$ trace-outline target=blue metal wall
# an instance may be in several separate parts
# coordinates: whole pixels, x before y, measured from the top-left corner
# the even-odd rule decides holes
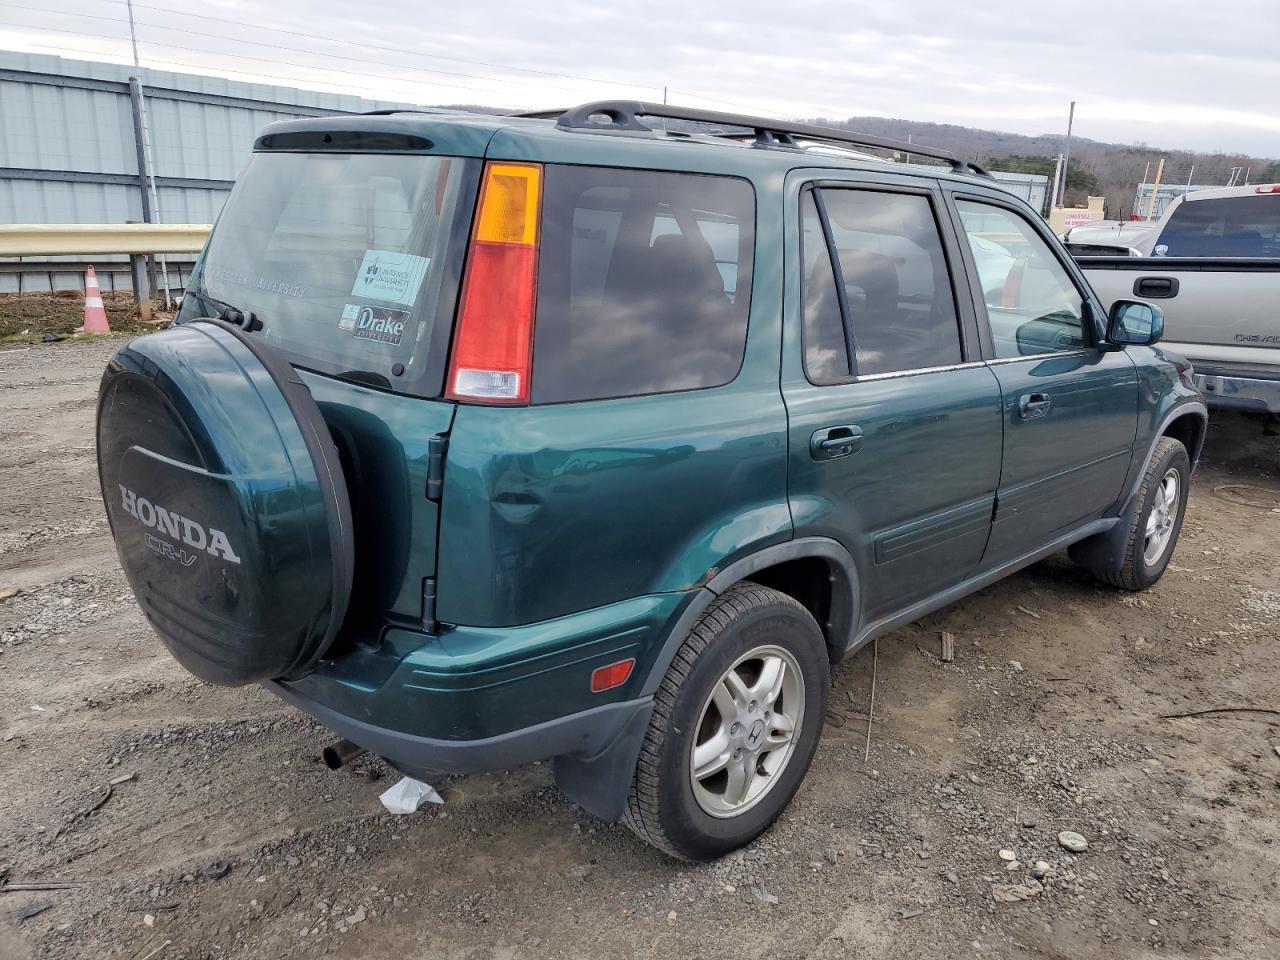
[[[116,223],[143,220],[132,110],[127,81],[137,75],[144,86],[151,133],[153,174],[157,179],[158,222],[213,223],[261,128],[278,119],[382,109],[404,105],[292,88],[34,54],[0,52],[0,223]],[[77,286],[79,272],[50,272],[50,257],[35,265],[0,259],[0,293],[23,289]],[[118,278],[104,278],[104,285],[113,286]]]

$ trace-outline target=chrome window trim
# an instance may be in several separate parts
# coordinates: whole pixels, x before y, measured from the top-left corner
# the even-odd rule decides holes
[[[902,377],[980,367],[986,365],[987,361],[983,360],[977,360],[951,364],[921,368],[917,368],[863,375],[843,382],[852,383],[893,379]]]
[[[1082,348],[1069,351],[1058,351],[1008,358],[1000,358],[969,361],[953,364],[870,374],[812,385],[823,388],[886,380],[918,375],[946,372],[957,370],[1063,357],[1084,356],[1099,352],[1096,348]]]
[[[1039,360],[1058,357],[1083,356],[1101,352],[1098,348],[1085,347],[1066,351],[1052,351],[1039,354],[1014,357],[996,358],[985,361],[986,365],[1000,365],[1031,360]]]

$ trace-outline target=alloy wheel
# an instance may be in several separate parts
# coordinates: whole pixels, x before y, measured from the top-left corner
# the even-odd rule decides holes
[[[795,657],[781,646],[764,645],[743,654],[719,679],[703,704],[690,757],[691,789],[700,808],[712,817],[727,818],[740,815],[757,804],[779,780],[793,754],[804,714],[805,702],[804,678]]]

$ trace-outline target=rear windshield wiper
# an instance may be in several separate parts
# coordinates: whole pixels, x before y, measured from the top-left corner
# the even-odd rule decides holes
[[[219,310],[215,318],[252,332],[262,328],[261,320],[251,311],[246,311],[212,297],[205,293],[198,291],[191,291],[207,306]]]

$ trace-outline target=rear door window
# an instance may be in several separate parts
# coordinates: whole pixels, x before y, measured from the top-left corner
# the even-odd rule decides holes
[[[753,264],[755,201],[751,184],[736,178],[650,171],[551,165],[545,171],[532,389],[533,403],[552,403],[698,389],[730,383],[741,367],[745,346]]]
[[[945,252],[930,198],[922,194],[826,188],[819,193],[826,224],[813,194],[806,196],[802,209],[803,244],[805,264],[804,307],[805,360],[808,377],[815,383],[837,382],[852,375],[863,376],[932,368],[962,362],[962,352],[958,320]],[[842,320],[843,306],[852,337],[855,363],[850,363]],[[828,249],[825,236],[829,230],[832,253]]]

